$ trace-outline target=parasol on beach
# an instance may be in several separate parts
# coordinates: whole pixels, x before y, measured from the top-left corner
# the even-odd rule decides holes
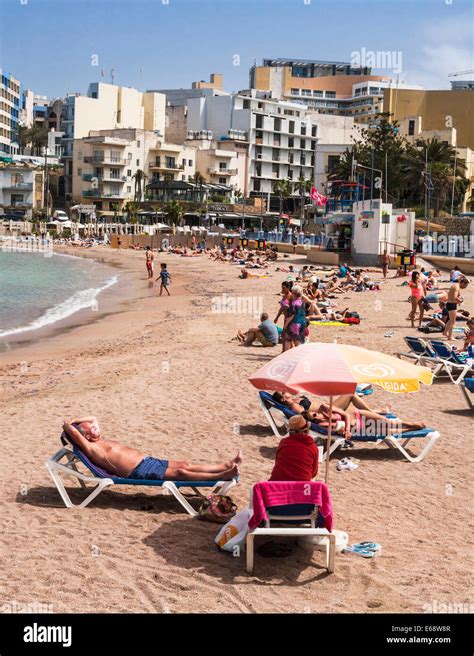
[[[264,390],[288,392],[294,394],[304,391],[317,395],[330,397],[330,413],[331,417],[334,395],[354,394],[358,384],[369,383],[380,387],[389,392],[396,393],[407,393],[419,391],[421,382],[429,386],[432,382],[433,375],[430,369],[413,364],[383,353],[351,345],[332,343],[308,343],[278,355],[251,376],[249,380],[257,389]],[[329,422],[327,448],[325,482],[328,478],[331,437],[331,422]]]

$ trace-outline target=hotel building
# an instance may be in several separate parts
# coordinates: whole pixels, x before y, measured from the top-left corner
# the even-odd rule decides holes
[[[19,121],[20,109],[20,82],[8,73],[0,68],[0,153],[7,154],[13,154],[18,152],[18,145],[15,141],[15,133]]]

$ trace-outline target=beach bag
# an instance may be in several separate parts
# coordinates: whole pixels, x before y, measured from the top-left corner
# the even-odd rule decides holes
[[[358,317],[347,317],[343,319],[342,319],[341,323],[348,324],[352,324],[356,325],[360,324],[360,318]]]
[[[214,541],[221,550],[232,552],[237,548],[239,549],[243,547],[245,543],[249,529],[248,525],[249,521],[253,514],[253,510],[249,508],[244,508],[237,513],[219,532]]]
[[[224,524],[230,520],[237,513],[237,507],[231,497],[213,493],[203,500],[198,512],[198,518],[208,521]]]

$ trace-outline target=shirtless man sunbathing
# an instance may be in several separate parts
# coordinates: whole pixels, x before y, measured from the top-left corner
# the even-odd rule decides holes
[[[242,462],[241,452],[232,460],[217,465],[193,465],[186,461],[160,460],[147,455],[135,449],[102,437],[98,422],[95,417],[91,416],[72,420],[64,420],[63,429],[72,440],[87,456],[93,463],[111,473],[124,478],[156,480],[192,480],[196,481],[209,480],[230,480],[239,475],[239,466]]]

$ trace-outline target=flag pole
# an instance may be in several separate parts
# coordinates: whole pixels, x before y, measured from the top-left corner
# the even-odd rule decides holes
[[[331,430],[332,418],[333,400],[333,396],[331,396],[329,406],[329,416],[328,431],[326,451],[326,457],[325,478],[325,482],[327,485],[329,473],[330,447],[331,449]]]

